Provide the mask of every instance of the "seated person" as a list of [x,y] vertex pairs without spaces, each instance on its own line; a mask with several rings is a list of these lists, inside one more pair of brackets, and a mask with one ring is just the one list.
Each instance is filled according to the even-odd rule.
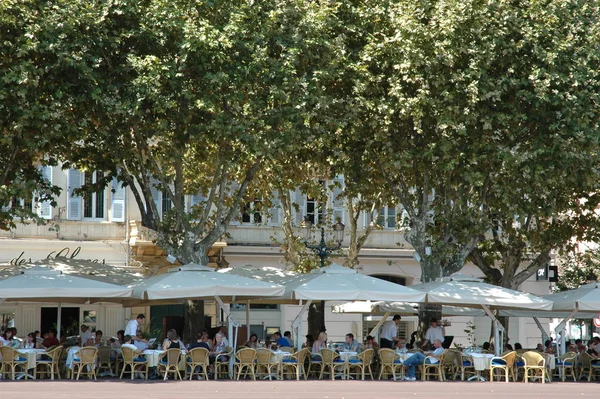
[[[408,358],[404,363],[405,367],[408,367],[407,375],[404,380],[411,381],[416,381],[415,372],[415,367],[422,364],[427,356],[438,356],[442,354],[445,350],[442,346],[442,341],[437,338],[434,342],[434,347],[435,349],[431,352],[424,352],[424,354],[417,352]],[[437,364],[440,360],[433,358],[427,360],[433,364]]]
[[288,345],[286,346],[293,347],[294,347],[294,343],[292,338],[291,336],[291,332],[289,331],[285,331],[283,337],[285,339],[288,341]]
[[90,338],[93,341],[94,338],[92,332],[90,331],[88,326],[82,323],[81,328],[80,341],[81,346],[87,346],[89,342]]
[[368,337],[367,335],[365,347],[367,349],[375,349],[375,350],[379,349],[379,345],[375,341],[374,337],[369,335]]
[[196,342],[191,343],[187,348],[191,350],[195,348],[204,348],[210,351],[210,347],[207,343],[203,341],[203,334],[205,333],[198,333],[196,337]]
[[224,335],[220,332],[215,335],[215,343],[212,350],[209,354],[209,363],[213,364],[218,355],[220,361],[224,361],[228,360],[228,356],[221,355],[226,352],[227,347],[224,341]]
[[95,333],[95,337],[94,339],[93,346],[100,347],[98,346],[102,346],[103,337],[103,333],[101,330],[97,330]]
[[544,352],[544,346],[540,343],[538,343],[536,347],[536,351],[540,352]]
[[287,347],[290,345],[289,344],[288,340],[283,337],[282,337],[280,332],[274,332],[272,336],[271,341],[275,343],[279,348],[283,347]]
[[209,336],[209,334],[207,330],[203,330],[201,333],[201,342],[205,343],[208,347],[209,350],[213,349],[212,348],[212,341]]
[[554,354],[555,352],[554,347],[553,349],[552,341],[550,340],[546,340],[544,344],[545,345],[544,352],[550,354]]
[[304,337],[306,337],[306,341],[302,346],[302,348],[308,348],[312,350],[313,345],[314,343],[314,339],[312,335],[310,334],[308,334]]
[[327,348],[327,336],[326,332],[320,332],[317,340],[313,343],[312,352],[312,359],[315,360],[319,360],[321,359],[320,355],[320,351],[323,349]]
[[[134,342],[133,338],[129,335],[125,335],[124,338],[124,342],[122,346],[121,344],[121,348],[129,348],[135,351],[139,351],[138,347],[134,344]],[[146,362],[146,356],[140,353],[140,354],[135,355],[137,356],[133,359],[135,362]],[[143,378],[141,371],[145,368],[141,365],[136,368],[136,374],[137,378]]]
[[400,338],[396,345],[396,349],[402,351],[407,351],[408,349],[406,344],[406,340],[404,338]]
[[251,334],[250,338],[249,339],[244,345],[246,347],[250,348],[257,349],[258,345],[258,338],[256,334]]
[[359,343],[355,340],[353,335],[352,333],[348,333],[345,337],[345,342],[343,348],[344,351],[353,352],[359,353],[361,348]]
[[42,347],[47,348],[58,346],[60,343],[58,339],[56,337],[57,332],[56,329],[52,329],[48,332],[47,336],[42,343]]

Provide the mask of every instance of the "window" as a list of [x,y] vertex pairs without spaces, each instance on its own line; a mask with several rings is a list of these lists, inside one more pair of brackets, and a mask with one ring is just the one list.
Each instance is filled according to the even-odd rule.
[[395,205],[389,205],[391,206],[386,206],[379,209],[379,214],[377,220],[378,225],[385,229],[396,229],[396,209]]
[[[276,304],[271,304],[251,303],[250,306],[250,310],[278,310],[278,305]],[[231,310],[241,311],[245,311],[246,309],[246,304],[236,303],[230,305]]]
[[95,310],[83,310],[82,313],[82,320],[83,320],[81,324],[86,324],[91,332],[96,332],[97,316],[97,311]]
[[380,279],[397,284],[405,286],[406,284],[406,280],[404,277],[392,275],[371,275],[371,277],[379,278]]
[[260,224],[263,222],[262,207],[262,200],[255,200],[242,205],[241,209],[242,217],[242,223],[253,224]]
[[67,193],[67,220],[80,220],[84,219],[91,220],[105,220],[107,212],[106,209],[106,188],[102,188],[96,192],[90,193],[86,193],[84,196],[76,195],[76,190],[85,185],[95,184],[102,175],[102,172],[84,172],[74,169],[69,169],[67,175],[68,188]]
[[162,215],[164,215],[171,210],[172,206],[172,202],[166,190],[163,189],[161,192],[162,201],[161,202],[161,208]]
[[[83,217],[87,219],[105,219],[105,197],[104,188],[97,192],[86,194],[83,199]],[[99,172],[86,172],[83,176],[85,185],[90,185],[97,182],[99,177]]]

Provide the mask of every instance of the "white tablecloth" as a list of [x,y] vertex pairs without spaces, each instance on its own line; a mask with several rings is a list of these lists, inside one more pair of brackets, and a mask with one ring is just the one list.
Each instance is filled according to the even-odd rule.
[[477,371],[482,371],[490,368],[491,364],[491,359],[496,356],[492,354],[471,353],[473,354],[469,355],[472,356],[474,369]]
[[417,352],[411,352],[403,353],[398,350],[396,350],[396,355],[403,365],[405,361],[416,353]]
[[[143,353],[148,361],[148,367],[157,367],[160,360],[165,354],[165,350],[145,350],[141,353]],[[185,368],[185,356],[188,352],[184,349],[181,350],[182,355],[180,359],[180,369]],[[181,366],[183,362],[183,367]]]
[[27,358],[27,369],[32,369],[36,368],[37,364],[37,359],[40,354],[42,354],[46,353],[46,349],[17,349],[17,352]]
[[351,357],[355,356],[359,353],[352,351],[341,351],[343,352],[339,352],[340,357],[344,362],[348,362],[349,361]]

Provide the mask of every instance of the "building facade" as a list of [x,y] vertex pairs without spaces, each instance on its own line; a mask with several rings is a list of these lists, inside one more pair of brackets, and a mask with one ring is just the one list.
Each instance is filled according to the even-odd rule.
[[[73,195],[74,190],[97,179],[97,174],[69,169],[46,167],[43,173],[52,183],[64,187],[55,207],[30,201],[20,200],[19,205],[29,206],[49,223],[45,225],[18,223],[16,229],[0,232],[0,263],[5,268],[51,257],[62,256],[101,262],[117,266],[142,267],[149,273],[168,266],[165,253],[152,243],[152,233],[141,226],[139,209],[131,194],[115,182],[101,192],[84,197]],[[282,216],[276,200],[270,210],[262,210],[260,201],[244,204],[238,218],[230,225],[229,237],[211,248],[209,255],[213,267],[234,267],[248,264],[286,268],[281,250],[273,241],[284,239],[280,223]],[[420,267],[410,246],[404,241],[403,232],[399,229],[402,212],[398,206],[391,205],[381,208],[377,222],[380,228],[372,232],[360,254],[359,272],[405,285],[420,283]],[[183,306],[156,306],[130,309],[112,304],[75,306],[67,312],[74,323],[87,323],[109,335],[124,327],[131,314],[146,313],[151,322],[146,326],[151,336],[164,332],[165,328],[181,326],[183,318]],[[249,313],[243,305],[231,305],[232,316],[245,325],[249,314],[250,331],[257,333],[262,340],[275,330],[290,330],[301,306],[287,305],[252,305]],[[343,204],[335,199],[343,186],[343,176],[333,180],[326,201],[319,201],[303,194],[298,190],[289,194],[298,207],[294,212],[295,221],[299,223],[306,217],[314,223],[338,220],[345,222],[347,216]],[[5,303],[0,306],[0,314],[5,325],[12,317],[21,334],[47,327],[57,304]],[[379,319],[377,315],[339,314],[327,312],[326,323],[330,339],[340,342],[349,331],[362,341]],[[526,347],[534,347],[541,339],[541,334],[533,320],[515,318],[510,324],[509,336],[512,342],[520,342]],[[456,343],[467,344],[465,329],[471,317],[454,317],[446,333],[455,336]],[[488,318],[476,318],[476,341],[482,343],[489,339],[491,324]],[[521,289],[537,294],[548,293],[549,285],[547,281],[537,281],[534,277],[522,285]],[[215,304],[207,301],[205,311],[212,326],[217,326],[224,321]],[[400,333],[408,338],[417,325],[417,316],[403,317]],[[170,210],[170,200],[157,189],[152,193],[160,213]],[[461,273],[481,277],[481,271],[468,264]],[[185,199],[190,207],[198,200],[194,195]],[[372,222],[365,214],[362,220],[362,228]],[[307,331],[306,320],[302,331]],[[328,308],[336,303],[327,303]]]

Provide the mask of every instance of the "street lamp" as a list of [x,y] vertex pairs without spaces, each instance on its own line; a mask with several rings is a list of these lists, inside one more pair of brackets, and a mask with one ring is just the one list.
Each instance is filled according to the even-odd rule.
[[304,240],[304,244],[307,248],[312,250],[320,259],[320,267],[324,267],[326,257],[335,251],[339,250],[343,241],[345,225],[339,220],[333,225],[334,237],[334,242],[337,244],[333,246],[327,246],[325,239],[325,228],[321,226],[321,238],[319,244],[311,245],[308,243],[312,235],[312,230],[313,222],[306,216],[304,220],[301,224],[301,229],[303,230]]

